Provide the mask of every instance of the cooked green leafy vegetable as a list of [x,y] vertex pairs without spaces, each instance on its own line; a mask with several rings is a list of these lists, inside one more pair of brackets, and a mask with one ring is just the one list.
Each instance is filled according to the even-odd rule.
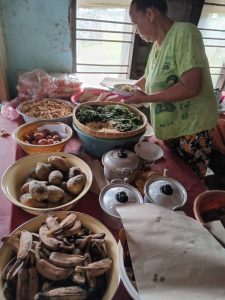
[[124,106],[118,105],[102,105],[96,106],[85,106],[80,108],[76,115],[77,118],[80,123],[85,124],[92,122],[96,122],[109,123],[116,129],[121,132],[134,130],[142,125],[143,121],[141,117],[136,113],[132,111],[128,108]]

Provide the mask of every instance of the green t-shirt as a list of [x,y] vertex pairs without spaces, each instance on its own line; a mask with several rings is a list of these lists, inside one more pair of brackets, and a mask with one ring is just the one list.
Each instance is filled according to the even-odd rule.
[[163,90],[178,82],[183,73],[193,68],[203,68],[203,86],[200,95],[183,101],[171,102],[168,98],[168,102],[160,103],[150,103],[151,115],[151,122],[157,137],[165,140],[195,133],[215,127],[217,119],[217,106],[211,79],[208,62],[205,51],[200,31],[192,23],[175,22],[167,33],[162,45],[158,50],[156,43],[154,43],[148,59],[147,67],[145,71],[146,85],[146,92],[150,94],[156,92]]

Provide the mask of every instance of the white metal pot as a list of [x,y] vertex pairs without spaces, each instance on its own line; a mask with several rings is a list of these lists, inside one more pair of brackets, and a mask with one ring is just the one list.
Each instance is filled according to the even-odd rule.
[[185,189],[181,183],[176,180],[172,178],[163,176],[155,177],[151,178],[145,183],[144,192],[144,201],[160,205],[172,210],[177,210],[182,209],[185,204],[187,201],[187,193]]
[[113,229],[119,230],[122,226],[121,218],[116,209],[116,207],[123,205],[142,204],[143,202],[143,198],[139,191],[134,187],[126,183],[122,182],[116,183],[111,183],[106,186],[101,190],[99,198],[100,205],[102,210],[103,222],[108,226]]
[[141,161],[139,157],[133,152],[129,150],[125,149],[115,149],[105,153],[102,157],[102,162],[104,166],[104,176],[110,181],[114,179],[120,179],[123,181],[125,180],[130,183],[136,179],[138,172],[141,167]]

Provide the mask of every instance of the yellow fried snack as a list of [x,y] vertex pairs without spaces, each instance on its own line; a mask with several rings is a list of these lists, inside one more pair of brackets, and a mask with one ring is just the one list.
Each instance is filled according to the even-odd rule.
[[144,188],[146,181],[152,178],[163,176],[163,172],[157,172],[150,170],[145,170],[141,169],[138,173],[137,177],[134,183],[135,186],[143,196],[144,194]]

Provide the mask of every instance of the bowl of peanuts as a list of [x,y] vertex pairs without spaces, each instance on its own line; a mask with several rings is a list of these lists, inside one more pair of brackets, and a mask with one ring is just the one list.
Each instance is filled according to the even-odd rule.
[[16,128],[13,133],[13,137],[17,143],[27,154],[31,154],[43,152],[57,152],[62,151],[65,145],[72,136],[73,132],[70,126],[66,124],[61,122],[49,121],[36,121],[34,122],[26,123]]
[[26,123],[27,123],[40,120],[49,120],[61,122],[65,123],[69,125],[73,122],[72,121],[73,110],[75,106],[73,103],[67,100],[60,99],[46,98],[42,98],[44,99],[31,100],[27,100],[23,102],[22,102],[16,107],[17,111],[23,118]]

